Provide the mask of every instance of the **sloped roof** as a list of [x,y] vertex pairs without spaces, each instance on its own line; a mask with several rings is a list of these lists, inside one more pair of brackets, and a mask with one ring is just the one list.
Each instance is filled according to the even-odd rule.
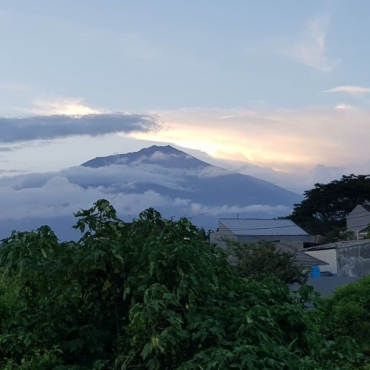
[[355,246],[361,247],[363,246],[370,247],[370,239],[362,239],[358,240],[340,241],[326,244],[314,246],[313,247],[305,248],[305,250],[310,251],[322,250],[331,249],[338,249],[350,247],[357,247]]
[[[293,222],[291,220],[283,219],[260,219],[238,218],[220,218],[219,221],[228,229],[234,233],[234,235],[245,236],[276,236],[281,235],[285,236],[308,235],[304,230],[299,227]],[[220,225],[220,229],[223,227]]]
[[370,212],[370,205],[366,204],[362,204],[361,207],[365,209],[366,211]]
[[305,253],[303,252],[297,251],[292,247],[288,245],[278,245],[275,250],[281,251],[287,253],[296,253],[296,262],[295,260],[296,265],[301,266],[312,266],[325,265],[329,265],[328,263],[321,260]]

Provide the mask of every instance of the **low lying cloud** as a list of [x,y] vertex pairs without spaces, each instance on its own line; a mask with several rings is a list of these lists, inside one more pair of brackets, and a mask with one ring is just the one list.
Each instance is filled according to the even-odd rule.
[[266,218],[275,217],[276,214],[287,215],[291,213],[292,209],[293,208],[285,206],[279,205],[280,206],[257,205],[253,205],[242,207],[236,205],[232,206],[225,205],[217,207],[211,207],[200,205],[202,204],[193,203],[191,206],[191,211],[196,214],[205,214],[217,217],[221,215],[252,215],[264,213]]
[[71,183],[67,178],[56,176],[47,181],[43,186],[30,188],[18,189],[4,186],[0,187],[0,190],[3,196],[0,200],[1,207],[7,211],[0,214],[0,220],[18,220],[34,218],[54,218],[64,216],[70,216],[81,208],[89,208],[98,199],[104,198],[110,201],[120,213],[129,213],[136,215],[140,212],[149,207],[157,207],[181,202],[170,199],[150,190],[143,193],[135,194],[127,193],[111,194],[103,187],[91,187],[85,188],[79,185]]
[[[137,217],[140,212],[149,207],[153,207],[164,213],[165,216],[173,215],[177,217],[205,214],[208,218],[206,222],[216,223],[217,217],[240,214],[255,216],[276,217],[274,216],[289,214],[290,208],[286,206],[251,205],[247,206],[229,205],[221,205],[222,199],[215,194],[213,202],[219,206],[203,205],[196,196],[198,189],[191,189],[193,182],[199,186],[199,178],[225,176],[231,172],[213,167],[203,167],[188,169],[171,169],[156,165],[143,164],[139,165],[132,165],[112,165],[98,168],[82,167],[75,167],[52,173],[42,173],[24,174],[0,178],[0,208],[7,211],[0,214],[0,221],[14,221],[15,229],[22,230],[22,220],[39,219],[52,219],[70,216],[80,208],[87,209],[97,200],[103,198],[111,202],[121,216]],[[248,204],[248,199],[243,197],[242,204]],[[200,217],[196,220],[204,221]]]
[[22,118],[0,118],[0,143],[8,143],[23,142],[35,140],[47,140],[81,135],[96,136],[122,132],[126,133],[137,132],[147,132],[158,129],[159,126],[154,117],[148,115],[116,113],[118,114],[90,114],[79,116],[56,115],[46,116],[38,116]]
[[0,152],[8,152],[12,151],[12,148],[10,147],[0,147]]

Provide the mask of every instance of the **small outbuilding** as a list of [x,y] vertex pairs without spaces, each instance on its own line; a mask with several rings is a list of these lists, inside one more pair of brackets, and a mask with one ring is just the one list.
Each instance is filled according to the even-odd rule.
[[356,276],[361,277],[370,275],[370,239],[360,240],[344,241],[317,246],[305,249],[304,252],[329,264],[326,266],[320,266],[321,271],[327,271],[338,276],[347,276],[351,277]]

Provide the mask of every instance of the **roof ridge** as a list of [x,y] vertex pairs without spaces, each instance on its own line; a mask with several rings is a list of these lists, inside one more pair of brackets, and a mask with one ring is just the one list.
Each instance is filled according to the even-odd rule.
[[276,219],[258,218],[238,218],[226,217],[222,217],[218,219],[221,220],[250,220],[273,221],[288,221],[294,223],[292,220],[288,219]]

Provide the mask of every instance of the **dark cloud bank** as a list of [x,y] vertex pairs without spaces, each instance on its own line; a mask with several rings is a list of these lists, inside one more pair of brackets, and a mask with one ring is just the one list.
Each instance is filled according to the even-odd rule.
[[0,143],[12,143],[36,140],[47,140],[82,135],[96,136],[101,135],[122,132],[128,133],[137,131],[144,132],[155,130],[158,128],[158,124],[154,118],[148,115],[115,113],[117,114],[95,114],[79,116],[54,115],[50,116],[40,116],[20,118],[0,118]]

